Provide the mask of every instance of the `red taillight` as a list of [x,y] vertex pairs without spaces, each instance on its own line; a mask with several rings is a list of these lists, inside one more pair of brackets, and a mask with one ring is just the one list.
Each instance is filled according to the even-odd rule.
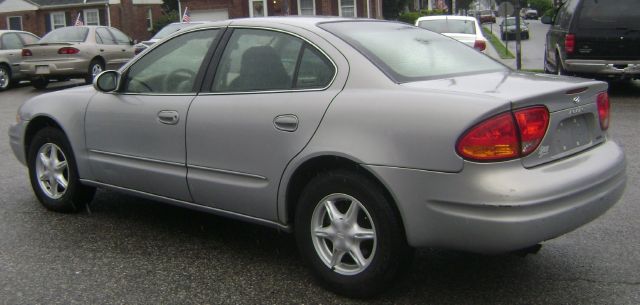
[[474,48],[480,51],[481,51],[485,50],[486,46],[486,42],[483,40],[475,40],[474,44]]
[[32,52],[28,49],[22,49],[22,56],[24,57],[28,56],[32,56]]
[[63,47],[58,50],[58,54],[75,54],[79,53],[79,50],[75,48],[71,47]]
[[520,131],[521,151],[521,156],[525,156],[536,150],[538,146],[541,142],[546,132],[549,121],[549,112],[544,106],[538,106],[534,107],[528,108],[513,112]]
[[501,161],[526,156],[535,150],[541,142],[546,132],[549,121],[549,114],[547,109],[542,106],[536,106],[519,110],[512,113],[510,112],[504,113],[488,119],[478,124],[465,133],[458,142],[457,147],[457,151],[463,158],[478,161]]
[[602,92],[598,94],[597,99],[597,105],[599,117],[600,125],[602,129],[603,130],[607,130],[609,125],[610,117],[610,103],[609,99],[608,94],[607,92]]
[[565,50],[567,54],[572,54],[575,50],[575,42],[576,42],[574,34],[566,34],[565,37]]

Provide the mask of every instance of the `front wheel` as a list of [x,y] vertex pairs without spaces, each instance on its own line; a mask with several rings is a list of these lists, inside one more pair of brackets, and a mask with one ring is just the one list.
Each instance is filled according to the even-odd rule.
[[28,166],[31,184],[37,198],[47,209],[59,212],[75,212],[92,200],[95,193],[95,188],[82,185],[79,180],[75,160],[66,136],[59,129],[48,127],[37,132],[29,147],[28,156]]
[[326,173],[316,177],[305,187],[299,201],[295,216],[296,240],[304,261],[310,266],[316,277],[331,290],[340,294],[357,297],[367,297],[379,293],[391,283],[411,261],[413,250],[407,245],[400,217],[381,190],[379,185],[362,175],[352,172],[340,170]]

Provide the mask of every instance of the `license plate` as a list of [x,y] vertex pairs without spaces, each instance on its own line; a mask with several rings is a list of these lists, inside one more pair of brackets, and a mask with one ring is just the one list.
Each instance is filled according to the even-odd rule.
[[592,137],[589,128],[587,120],[584,115],[577,116],[563,120],[559,125],[554,136],[554,147],[557,152],[561,152],[568,151],[581,146],[589,144],[592,142]]
[[50,73],[49,66],[36,66],[36,74],[48,74]]

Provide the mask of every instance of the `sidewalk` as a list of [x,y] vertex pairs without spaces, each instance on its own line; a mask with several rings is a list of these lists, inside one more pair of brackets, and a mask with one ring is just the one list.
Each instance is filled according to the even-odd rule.
[[513,59],[501,59],[499,55],[493,46],[488,40],[487,42],[487,46],[485,50],[485,54],[499,61],[505,65],[514,69],[516,68],[516,62],[515,58]]

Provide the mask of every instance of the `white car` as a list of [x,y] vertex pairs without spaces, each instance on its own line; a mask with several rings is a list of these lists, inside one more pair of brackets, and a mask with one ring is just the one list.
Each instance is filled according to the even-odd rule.
[[422,28],[448,36],[466,44],[480,51],[485,52],[487,42],[477,21],[474,17],[464,16],[439,15],[437,16],[429,16],[421,17],[416,20],[415,25]]

